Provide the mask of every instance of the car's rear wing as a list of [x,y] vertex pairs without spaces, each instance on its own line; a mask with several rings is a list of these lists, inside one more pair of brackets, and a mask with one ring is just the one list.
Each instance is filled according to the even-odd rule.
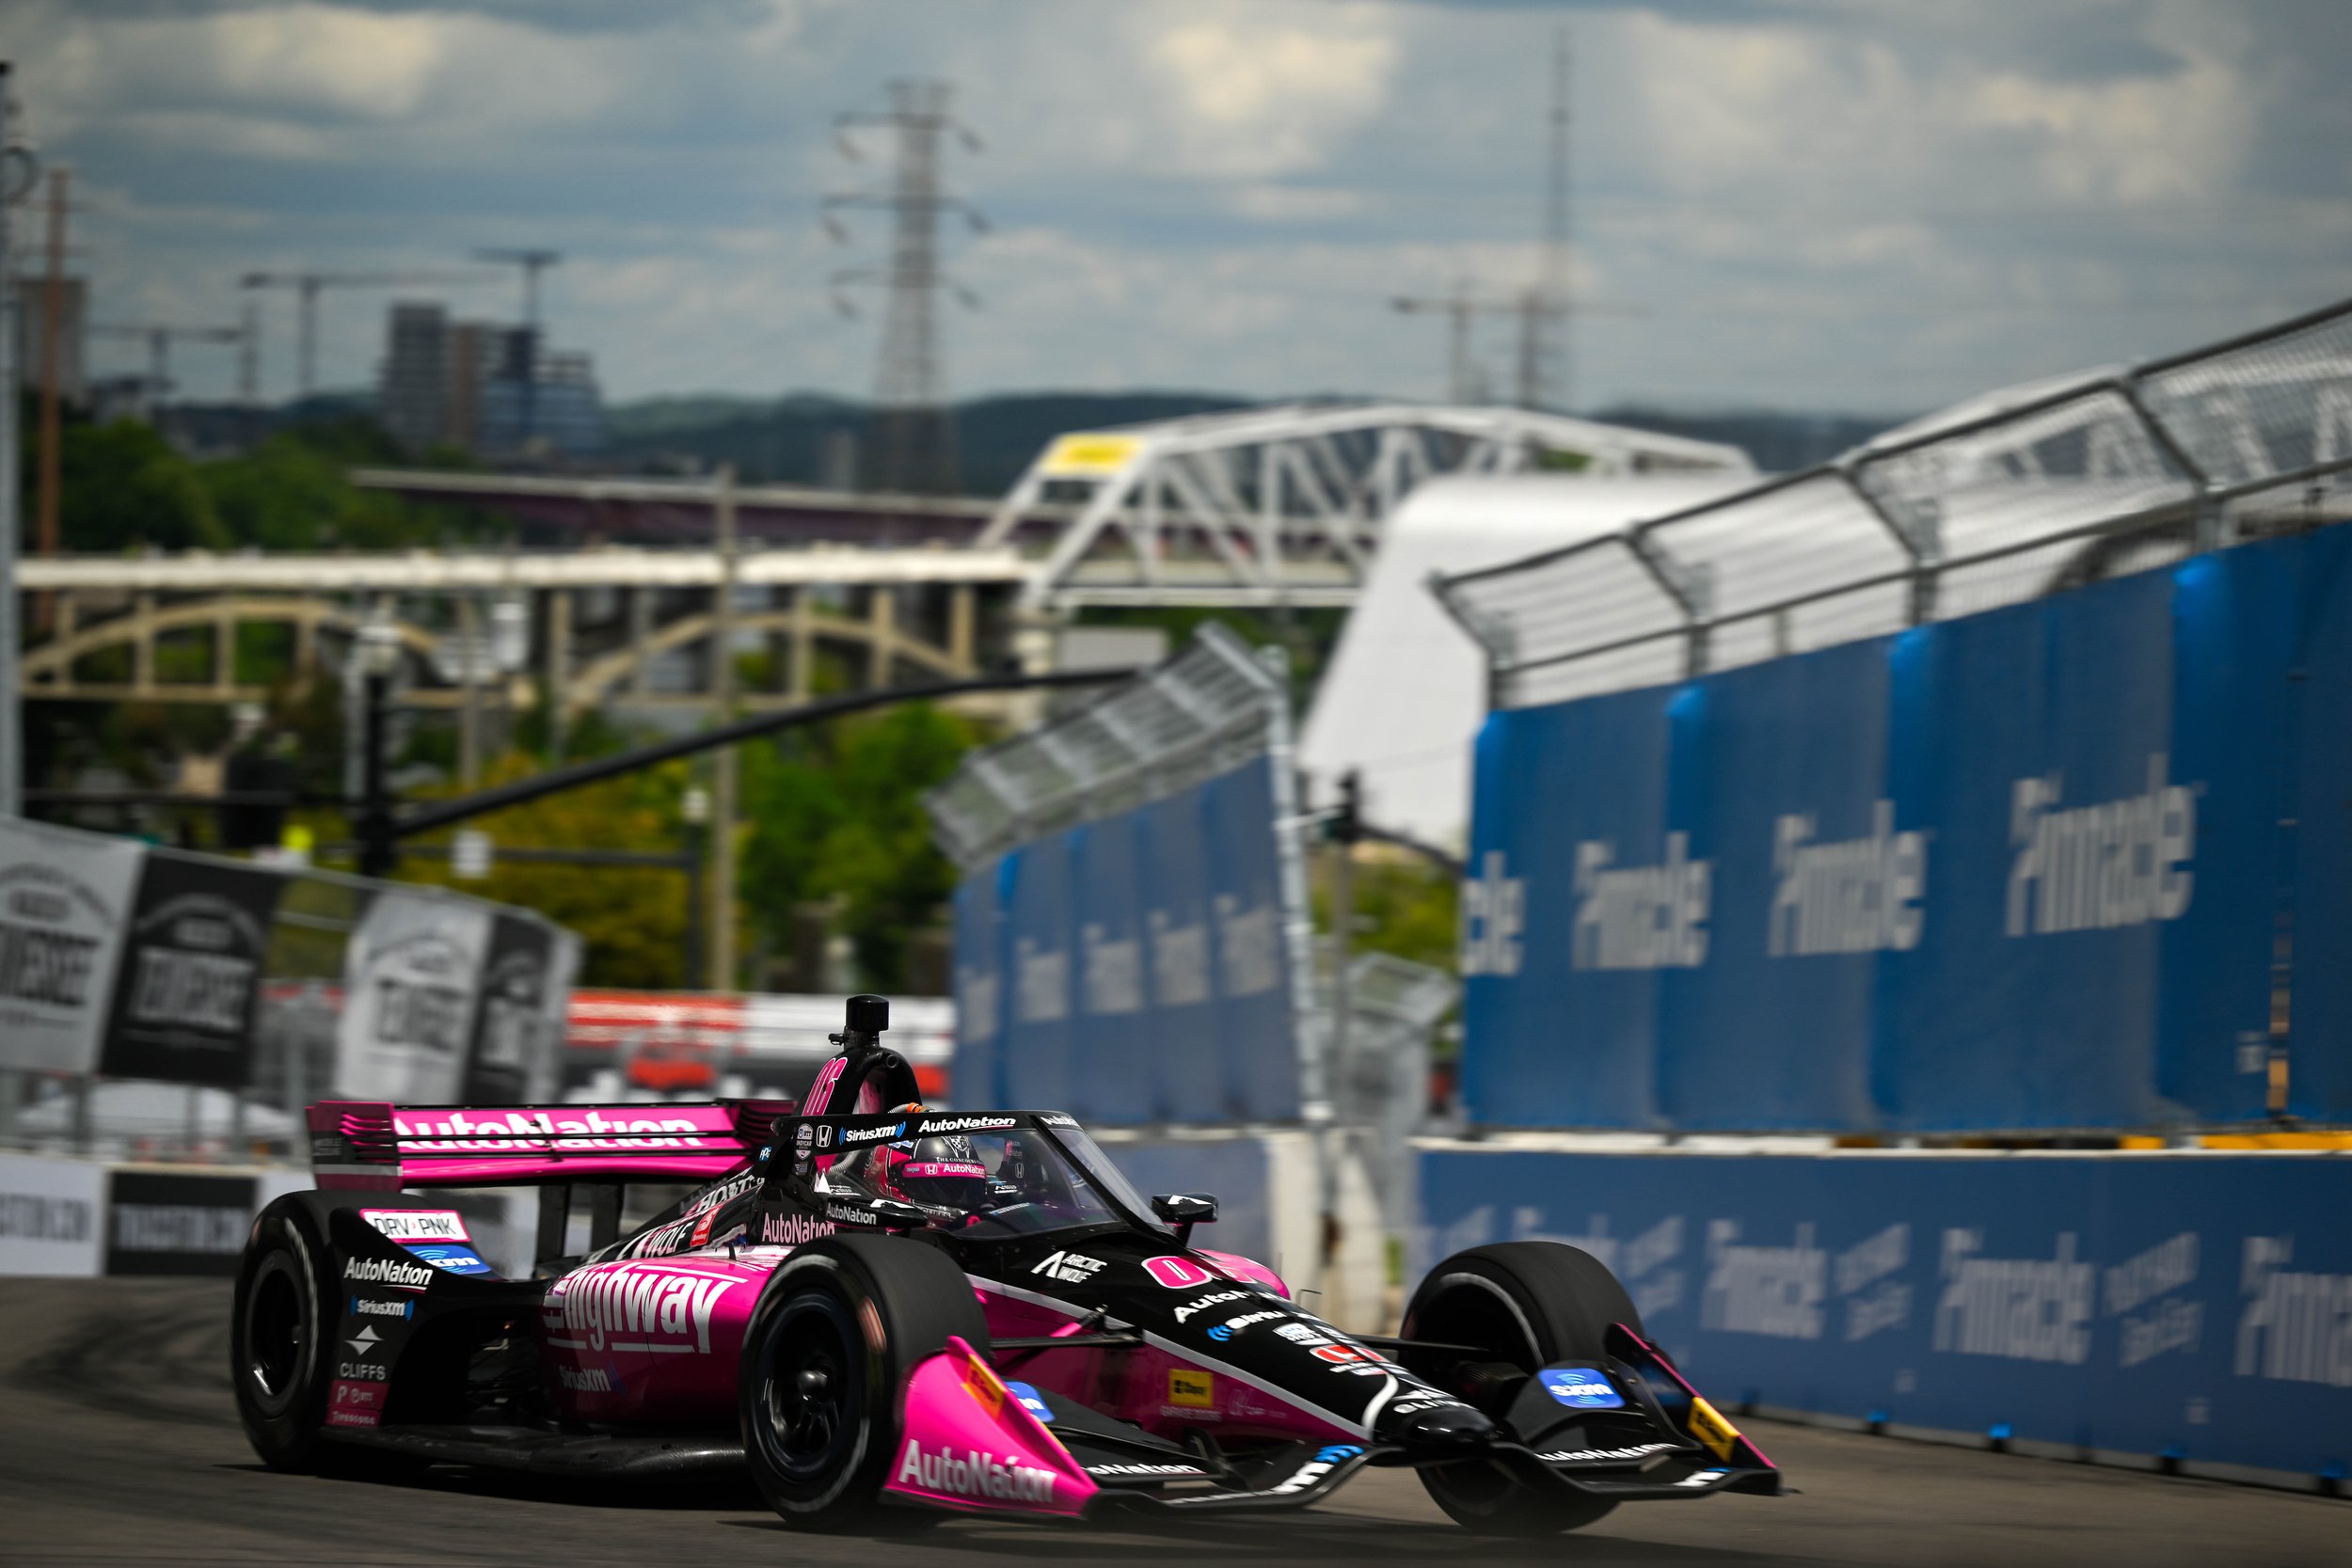
[[636,1180],[690,1182],[723,1175],[769,1141],[774,1121],[797,1109],[790,1100],[719,1100],[701,1102],[532,1106],[397,1106],[382,1101],[321,1101],[307,1109],[313,1169],[319,1187],[390,1190],[415,1186],[537,1185]]

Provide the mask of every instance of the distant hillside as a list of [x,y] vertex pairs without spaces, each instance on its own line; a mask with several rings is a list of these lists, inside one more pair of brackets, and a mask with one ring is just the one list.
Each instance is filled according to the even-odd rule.
[[1816,466],[1899,423],[1900,420],[1764,411],[1693,413],[1627,404],[1597,411],[1588,416],[1598,420],[1690,437],[1734,444],[1745,450],[1759,469],[1771,473],[1794,472]]
[[[617,405],[609,414],[610,455],[620,467],[700,470],[730,461],[746,483],[838,483],[853,469],[851,443],[863,438],[868,415],[864,404],[803,393],[770,402],[715,396],[672,397]],[[1008,489],[1048,441],[1064,432],[1248,406],[1248,400],[1214,394],[1043,392],[978,398],[957,405],[962,488],[973,495],[997,495]]]
[[[839,484],[855,472],[856,443],[865,436],[869,412],[864,404],[812,393],[762,400],[715,394],[662,397],[616,405],[609,411],[610,460],[623,468],[697,472],[729,461],[747,483]],[[977,398],[957,406],[963,489],[974,495],[1001,495],[1050,439],[1066,432],[1250,406],[1253,400],[1211,393],[1138,391],[1130,393],[1040,392]],[[1895,420],[1760,410],[1698,413],[1626,404],[1593,412],[1596,420],[1740,446],[1768,472],[1794,471],[1822,462],[1894,424]]]

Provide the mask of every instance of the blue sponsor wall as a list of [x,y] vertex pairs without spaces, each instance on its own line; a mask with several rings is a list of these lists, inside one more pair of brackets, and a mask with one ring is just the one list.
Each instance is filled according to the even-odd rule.
[[2340,1480],[2352,1460],[2352,1155],[1841,1152],[1825,1155],[1583,1154],[1456,1148],[1423,1153],[1415,1275],[1454,1250],[1489,1242],[1542,1236],[1585,1247],[1618,1274],[1654,1338],[1710,1399],[1888,1424]]
[[[1476,746],[1470,881],[1466,888],[1464,1103],[1472,1120],[1495,1125],[1739,1130],[2018,1130],[2240,1122],[2265,1116],[2275,1056],[2283,1051],[2290,1110],[2316,1119],[2352,1118],[2352,529],[2242,546],[2059,596],[1662,688],[1491,715]],[[2292,1035],[2271,1040],[2273,990],[2282,977],[2293,985]]]
[[1270,761],[1263,755],[1174,796],[1028,842],[969,874],[956,896],[955,958],[961,1016],[953,1090],[958,1103],[1057,1108],[1103,1124],[1288,1121],[1299,1116],[1298,1058]]

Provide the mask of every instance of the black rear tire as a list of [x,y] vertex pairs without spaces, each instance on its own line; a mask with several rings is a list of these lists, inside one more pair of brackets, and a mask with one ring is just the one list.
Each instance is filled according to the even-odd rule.
[[746,1330],[739,1372],[739,1403],[746,1459],[764,1497],[790,1526],[815,1530],[901,1533],[937,1523],[937,1513],[885,1505],[880,1497],[902,1437],[898,1395],[908,1374],[955,1335],[985,1355],[990,1347],[985,1320],[964,1273],[942,1251],[924,1243],[890,1236],[841,1235],[798,1246],[769,1279]]
[[[1550,1242],[1509,1242],[1469,1249],[1438,1263],[1416,1290],[1404,1316],[1402,1338],[1486,1347],[1491,1368],[1508,1367],[1527,1376],[1557,1359],[1597,1360],[1605,1354],[1606,1327],[1615,1322],[1641,1332],[1640,1315],[1617,1280],[1599,1260],[1578,1248]],[[1490,1463],[1471,1462],[1419,1469],[1431,1498],[1458,1523],[1481,1532],[1517,1536],[1549,1536],[1589,1525],[1614,1510],[1613,1500],[1565,1497],[1535,1492]],[[1409,1370],[1441,1388],[1459,1383],[1464,1357],[1407,1351],[1399,1357]],[[1490,1376],[1476,1381],[1492,1391],[1483,1403],[1488,1416],[1500,1418],[1519,1383]]]
[[327,1396],[334,1380],[333,1336],[341,1315],[341,1295],[331,1250],[323,1234],[325,1215],[305,1194],[277,1199],[258,1218],[243,1257],[235,1289],[230,1338],[230,1375],[242,1424],[257,1455],[274,1469],[366,1479],[390,1479],[424,1468],[417,1459],[336,1441],[323,1434]]

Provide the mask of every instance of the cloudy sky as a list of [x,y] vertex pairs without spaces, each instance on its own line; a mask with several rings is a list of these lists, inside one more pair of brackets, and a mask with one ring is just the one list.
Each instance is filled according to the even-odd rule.
[[[287,5],[161,0],[0,0],[0,50],[15,60],[27,127],[48,156],[72,163],[101,320],[229,322],[246,269],[445,269],[485,245],[558,247],[548,311],[558,343],[594,351],[609,395],[870,389],[879,315],[837,316],[827,274],[881,257],[882,227],[868,214],[839,245],[819,226],[819,198],[882,173],[888,146],[869,135],[853,162],[834,142],[835,112],[878,107],[891,78],[946,77],[982,150],[950,159],[951,183],[987,212],[990,232],[953,238],[954,264],[981,305],[946,312],[947,377],[959,392],[1056,388],[1443,393],[1442,327],[1391,312],[1393,294],[1520,288],[1534,269],[1551,37],[1564,23],[1574,38],[1575,278],[1595,313],[1576,327],[1570,400],[1904,413],[2026,377],[2169,350],[2352,293],[2352,5],[2344,0],[1702,0],[1657,5],[1356,0],[351,0]],[[323,379],[356,386],[373,374],[388,293],[328,295]],[[293,377],[293,308],[282,295],[265,306],[265,389],[283,393]],[[199,395],[232,385],[227,350],[186,348],[176,369]],[[471,310],[513,312],[517,286],[508,277],[446,296]],[[1509,348],[1498,325],[1480,347],[1503,386]],[[103,364],[135,369],[135,345],[106,342]]]

